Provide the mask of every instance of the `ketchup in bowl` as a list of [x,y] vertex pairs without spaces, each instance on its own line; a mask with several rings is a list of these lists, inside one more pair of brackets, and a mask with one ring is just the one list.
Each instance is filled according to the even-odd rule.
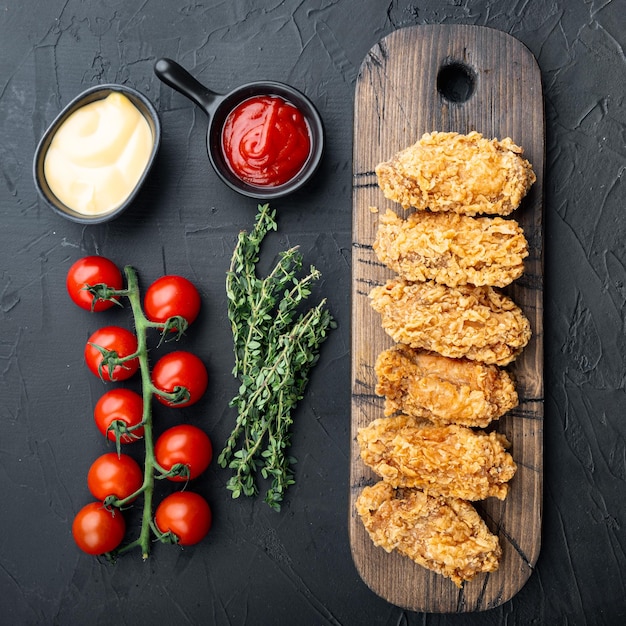
[[235,107],[229,114],[223,127],[221,141],[225,160],[234,174],[248,184],[260,187],[277,187],[291,180],[301,171],[311,152],[311,139],[309,127],[303,114],[297,107],[281,97],[272,95],[264,95],[248,98]]

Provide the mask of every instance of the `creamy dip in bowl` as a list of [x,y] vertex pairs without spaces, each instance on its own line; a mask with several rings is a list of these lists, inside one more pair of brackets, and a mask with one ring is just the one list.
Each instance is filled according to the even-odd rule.
[[158,151],[161,133],[158,115],[152,104],[138,91],[122,85],[101,85],[87,90],[74,99],[57,117],[43,136],[36,150],[33,168],[35,184],[41,196],[56,212],[73,221],[90,224],[100,223],[111,219],[123,212],[134,199],[146,178]]

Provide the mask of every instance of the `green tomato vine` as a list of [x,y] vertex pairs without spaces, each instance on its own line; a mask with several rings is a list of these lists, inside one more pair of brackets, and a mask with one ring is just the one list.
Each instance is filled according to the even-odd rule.
[[[187,321],[180,316],[174,316],[162,323],[150,321],[145,315],[142,307],[137,273],[132,266],[126,266],[123,271],[126,278],[126,289],[115,290],[104,284],[86,285],[85,289],[92,294],[94,303],[99,300],[109,300],[121,306],[120,299],[127,298],[132,311],[137,342],[137,349],[135,353],[121,358],[113,351],[96,346],[103,358],[101,369],[105,364],[109,372],[113,372],[114,368],[134,359],[138,360],[141,380],[143,407],[142,421],[133,428],[143,428],[143,437],[145,452],[143,468],[143,482],[137,491],[122,499],[112,496],[107,497],[102,505],[114,515],[128,506],[139,497],[143,495],[143,503],[140,532],[136,539],[108,553],[106,557],[113,561],[118,556],[138,547],[144,560],[148,558],[153,535],[157,540],[166,543],[178,543],[178,538],[171,531],[161,532],[154,520],[154,494],[155,480],[173,477],[188,476],[189,468],[181,464],[176,464],[168,470],[160,466],[155,456],[155,447],[152,408],[153,397],[157,395],[165,399],[174,406],[188,401],[189,393],[185,387],[177,387],[171,392],[166,392],[156,387],[152,382],[150,365],[148,357],[148,333],[150,329],[157,329],[160,333],[159,347],[163,341],[179,340],[188,328]],[[110,428],[119,430],[123,434],[127,433],[126,425],[113,422]],[[116,449],[119,456],[121,435],[116,433]],[[100,377],[104,379],[100,368]]]

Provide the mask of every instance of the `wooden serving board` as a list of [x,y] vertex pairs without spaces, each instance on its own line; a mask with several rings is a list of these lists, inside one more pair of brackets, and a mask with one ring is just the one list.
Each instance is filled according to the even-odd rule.
[[[399,607],[422,612],[464,612],[485,610],[502,604],[518,592],[531,574],[539,554],[541,533],[543,460],[543,275],[542,232],[544,157],[544,114],[540,73],[535,60],[527,48],[508,34],[484,27],[465,25],[427,25],[400,29],[381,40],[365,58],[356,84],[354,125],[352,271],[352,426],[349,529],[353,560],[364,582],[377,594]],[[436,130],[466,133],[475,130],[490,138],[510,137],[524,149],[538,179],[513,217],[522,225],[530,246],[524,275],[504,291],[524,310],[532,325],[533,337],[521,356],[509,367],[516,379],[520,405],[497,422],[494,427],[512,442],[511,452],[518,466],[505,502],[491,498],[475,505],[492,531],[498,535],[504,552],[498,572],[480,575],[459,589],[449,580],[421,567],[409,559],[374,546],[353,506],[363,487],[379,479],[360,460],[356,431],[383,414],[383,399],[375,395],[374,363],[379,353],[394,343],[381,328],[380,317],[369,305],[369,290],[394,275],[378,261],[372,248],[379,214],[370,209],[375,206],[382,212],[391,207],[403,216],[402,208],[385,199],[377,184],[374,167],[401,149],[417,141],[423,133]],[[444,97],[437,86],[443,70],[470,74],[474,91],[463,103],[452,90]]]

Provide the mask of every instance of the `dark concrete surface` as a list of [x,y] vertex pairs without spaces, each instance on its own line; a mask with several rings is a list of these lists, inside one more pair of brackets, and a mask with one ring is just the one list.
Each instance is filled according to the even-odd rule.
[[[626,168],[625,43],[624,3],[617,0],[436,1],[322,0],[175,2],[168,0],[25,0],[0,3],[0,305],[3,325],[0,346],[0,624],[230,624],[234,625],[411,624],[618,624],[626,617],[624,578],[626,574],[626,401],[625,386],[626,226],[623,175]],[[519,594],[499,608],[475,615],[423,615],[406,612],[377,597],[361,581],[352,563],[347,531],[350,418],[351,151],[353,90],[362,59],[379,38],[400,27],[436,23],[479,24],[509,32],[529,47],[541,67],[545,93],[547,153],[545,212],[545,457],[543,543],[536,570]],[[90,463],[106,448],[92,422],[92,409],[104,386],[85,369],[81,351],[90,332],[104,323],[128,323],[128,313],[115,311],[96,319],[72,306],[65,292],[64,277],[73,260],[94,252],[137,268],[143,287],[165,272],[183,274],[197,283],[203,296],[203,313],[182,343],[202,357],[210,372],[209,392],[199,404],[176,417],[155,408],[160,429],[178,420],[200,424],[220,447],[232,426],[232,346],[225,310],[224,278],[238,231],[252,227],[256,204],[225,188],[210,169],[205,151],[206,118],[200,110],[157,80],[151,68],[160,56],[176,59],[217,92],[260,78],[285,81],[305,92],[319,108],[326,126],[328,145],[322,168],[311,185],[291,198],[273,202],[279,213],[279,232],[267,242],[266,257],[295,243],[324,276],[314,294],[326,296],[340,327],[331,334],[296,416],[292,452],[297,459],[296,480],[279,515],[259,500],[232,500],[224,486],[229,474],[214,463],[196,488],[210,500],[216,518],[205,542],[188,550],[156,544],[147,563],[134,551],[113,566],[78,552],[70,533],[74,513],[90,499],[85,480]],[[161,152],[145,189],[129,212],[107,225],[83,226],[59,218],[38,200],[30,173],[35,146],[51,120],[80,90],[104,82],[124,83],[142,91],[158,107],[163,129]]]

